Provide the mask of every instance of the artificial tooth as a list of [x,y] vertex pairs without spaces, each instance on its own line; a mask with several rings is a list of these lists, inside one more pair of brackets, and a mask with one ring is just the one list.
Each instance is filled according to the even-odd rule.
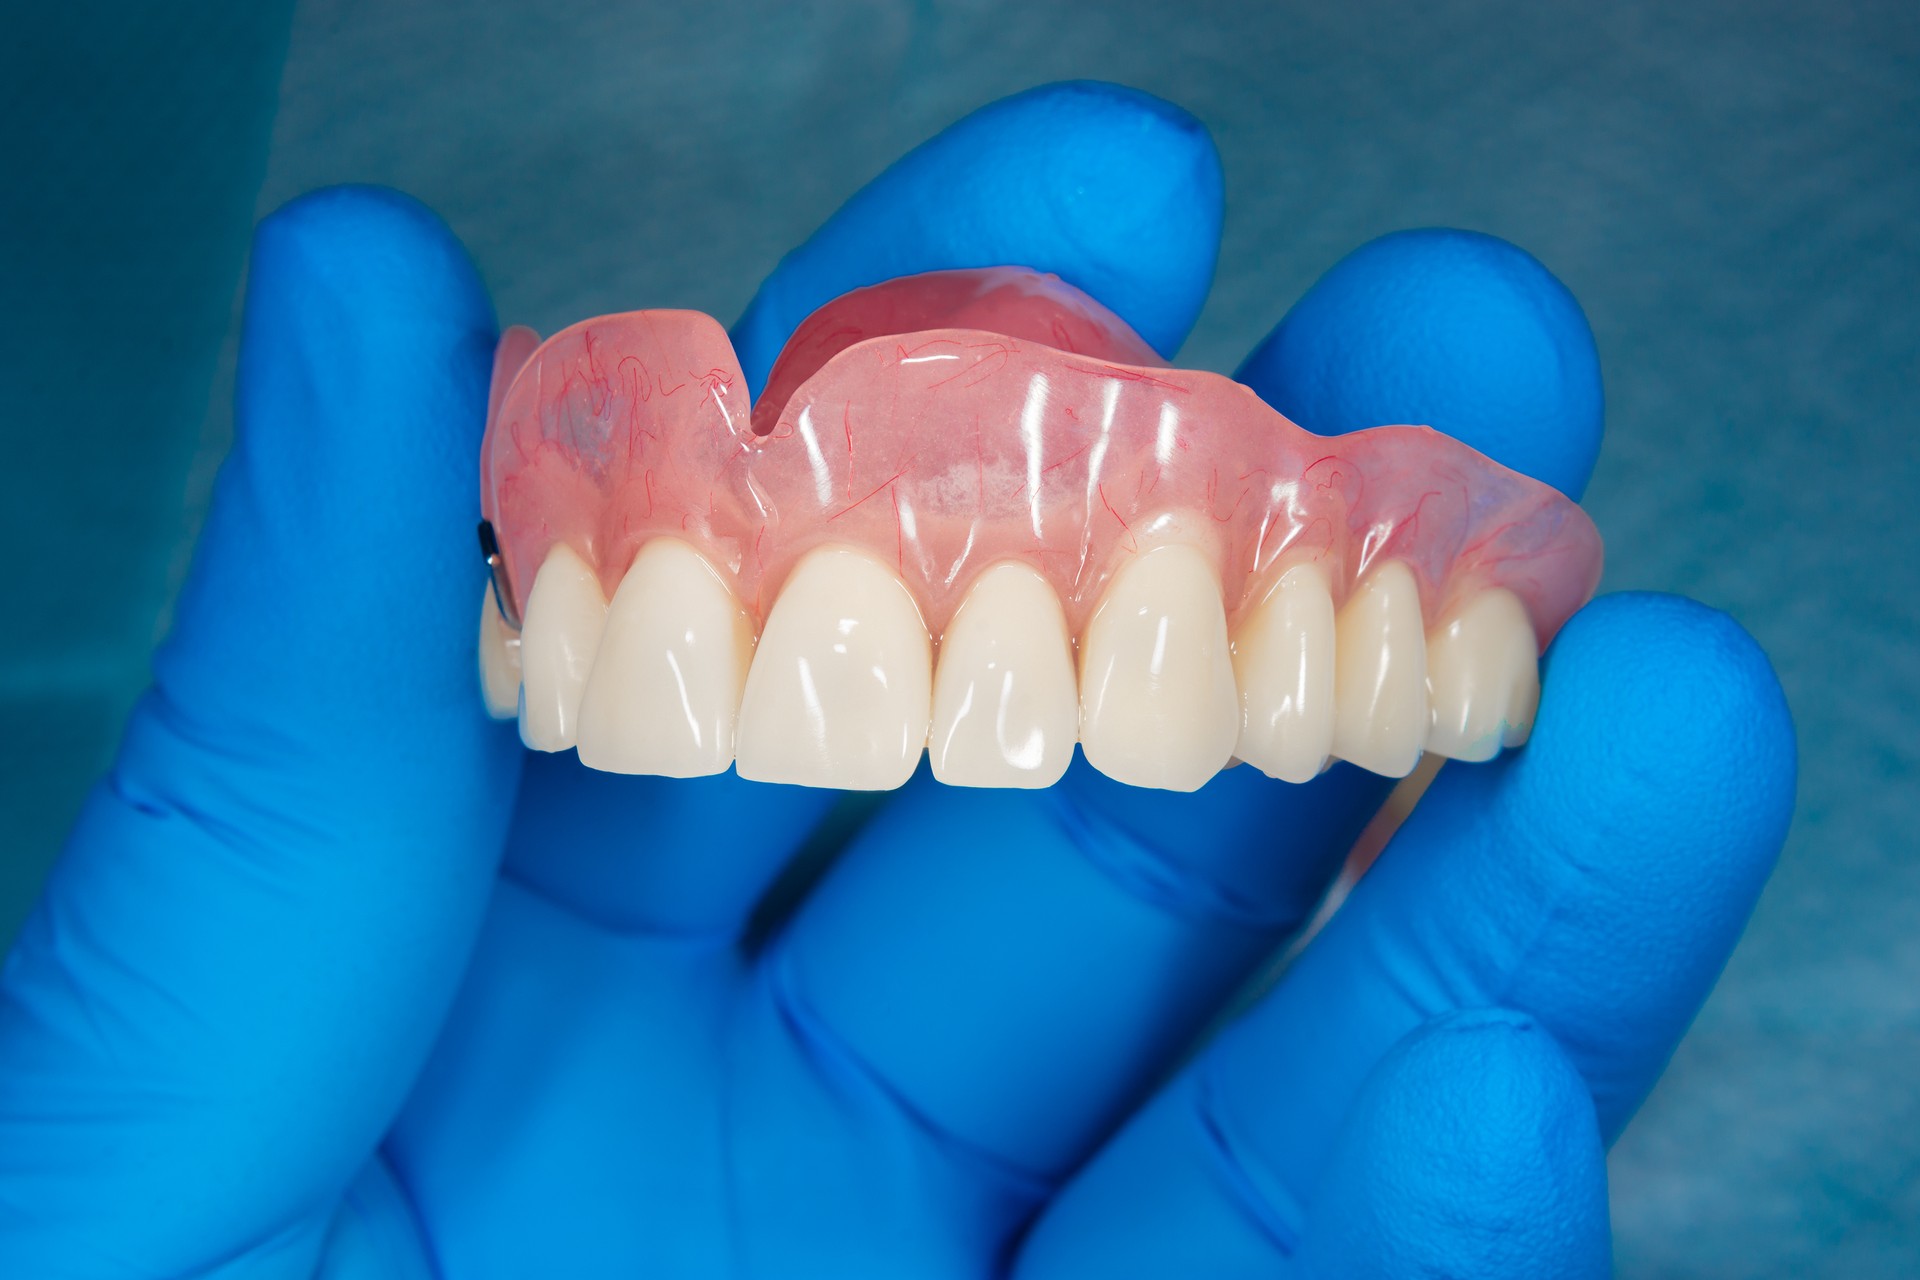
[[1218,575],[1206,557],[1192,545],[1172,541],[1153,548],[1123,566],[1114,576],[1086,628],[1082,644],[1080,676],[1080,737],[1088,762],[1105,774],[1130,785],[1181,791],[1194,791],[1224,767],[1235,749],[1240,719]]
[[1387,777],[1405,777],[1418,762],[1429,732],[1425,640],[1417,585],[1410,569],[1399,561],[1388,561],[1359,584],[1336,618],[1335,703],[1332,754]]
[[498,606],[493,586],[490,582],[485,590],[480,624],[478,654],[481,685],[487,712],[497,720],[511,720],[517,713],[521,678],[520,635],[507,626]]
[[644,544],[620,583],[607,610],[606,623],[579,708],[578,758],[589,767],[613,772],[688,777],[722,773],[733,761],[736,720],[753,646],[752,622],[723,577],[692,546],[675,538],[657,537]]
[[1334,717],[1335,619],[1328,579],[1322,567],[1307,562],[1288,569],[1259,604],[1243,620],[1233,639],[1233,665],[1239,692],[1241,723],[1236,755],[1272,777],[1297,784],[1317,777],[1332,749]]
[[1009,562],[990,567],[975,582],[944,633],[934,677],[930,764],[935,779],[958,786],[1042,788],[1058,780],[1072,759],[1078,716],[1071,645],[1062,605],[1044,577],[1027,565]]
[[1508,589],[1494,588],[1475,595],[1458,614],[1428,637],[1428,674],[1434,714],[1426,748],[1448,758],[1470,761],[1489,760],[1505,746],[1519,746],[1529,734],[1539,698],[1538,655],[1534,630],[1521,601]]
[[601,638],[608,608],[593,570],[566,543],[556,542],[538,571],[528,598],[521,640],[523,702],[520,711],[520,731],[524,744],[534,750],[559,751],[576,745],[580,702]]
[[736,769],[741,777],[762,781],[857,790],[892,789],[908,781],[927,742],[931,699],[931,642],[912,595],[891,569],[866,552],[846,545],[827,545],[810,552],[793,570],[770,612],[746,680],[736,740]]

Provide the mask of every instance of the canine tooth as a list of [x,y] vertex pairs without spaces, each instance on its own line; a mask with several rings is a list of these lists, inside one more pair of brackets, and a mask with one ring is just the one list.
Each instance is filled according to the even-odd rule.
[[517,714],[521,678],[520,635],[507,626],[499,610],[493,586],[489,582],[484,593],[478,645],[479,672],[486,709],[494,719],[513,720]]
[[1317,776],[1331,751],[1334,720],[1335,618],[1327,577],[1319,565],[1308,563],[1292,566],[1242,622],[1232,641],[1234,669],[1239,691],[1241,724],[1237,755],[1273,778],[1300,784]]
[[531,750],[560,751],[576,745],[580,702],[604,627],[607,605],[593,570],[566,543],[555,543],[538,571],[529,594],[521,640],[523,698],[520,716],[521,739]]
[[746,680],[736,740],[736,768],[741,777],[763,781],[858,790],[890,789],[902,785],[911,777],[927,741],[931,699],[931,642],[912,596],[892,570],[861,549],[829,544],[807,554],[792,572],[770,612]]
[[1239,713],[1218,576],[1204,555],[1193,546],[1175,542],[1154,547],[1118,570],[1088,623],[1082,645],[1080,679],[1081,746],[1093,767],[1129,785],[1194,791],[1225,766],[1237,743]]
[[1389,561],[1360,583],[1336,618],[1335,701],[1333,754],[1388,778],[1406,776],[1419,760],[1429,731],[1425,641],[1417,586],[1410,570],[1402,562]]
[[578,758],[591,768],[622,773],[691,777],[723,772],[733,761],[736,719],[753,645],[752,622],[724,579],[693,547],[676,538],[656,537],[642,546],[608,605],[606,623],[579,708]]
[[1538,655],[1533,627],[1520,600],[1508,589],[1496,588],[1479,593],[1450,621],[1428,637],[1428,676],[1434,710],[1426,749],[1450,758],[1469,761],[1490,760],[1504,746],[1518,746],[1530,731],[1539,696]]
[[1042,788],[1060,779],[1072,759],[1078,716],[1071,643],[1059,599],[1043,577],[1029,566],[1008,562],[989,567],[973,585],[944,633],[934,677],[930,764],[935,779],[953,786]]

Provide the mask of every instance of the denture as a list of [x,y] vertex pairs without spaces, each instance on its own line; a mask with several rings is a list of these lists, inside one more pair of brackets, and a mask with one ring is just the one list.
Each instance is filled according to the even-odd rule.
[[1479,761],[1525,741],[1538,699],[1538,654],[1598,583],[1602,543],[1586,514],[1567,497],[1427,427],[1386,425],[1331,438],[1310,433],[1219,374],[1169,367],[1115,315],[1056,277],[1001,267],[907,277],[849,293],[809,316],[783,350],[756,405],[722,326],[698,312],[638,311],[581,322],[544,341],[516,326],[499,341],[482,461],[482,543],[495,570],[480,615],[480,668],[486,705],[540,751],[574,749],[590,768],[688,777],[734,769],[745,778],[852,790],[901,786],[928,752],[933,776],[951,785],[1043,787],[1061,777],[1077,744],[1093,767],[1131,785],[1191,791],[1237,759],[1283,781],[1308,781],[1337,758],[1397,778],[1427,753]]

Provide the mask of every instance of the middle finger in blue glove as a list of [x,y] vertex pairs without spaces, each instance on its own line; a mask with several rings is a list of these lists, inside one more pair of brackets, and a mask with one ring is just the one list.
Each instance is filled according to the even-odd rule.
[[[919,778],[856,841],[773,953],[773,996],[805,1005],[796,1023],[829,1032],[934,1127],[1044,1176],[1069,1168],[1121,1117],[1272,948],[1303,921],[1390,782],[1343,765],[1304,787],[1271,782],[1248,768],[1227,771],[1192,795],[1130,790],[1079,765],[1052,793],[951,791]],[[1302,424],[1331,434],[1379,422],[1428,422],[1578,491],[1592,462],[1600,410],[1596,358],[1584,316],[1563,287],[1527,254],[1487,237],[1432,231],[1370,244],[1333,269],[1293,311],[1242,375],[1270,403],[1315,415]]]

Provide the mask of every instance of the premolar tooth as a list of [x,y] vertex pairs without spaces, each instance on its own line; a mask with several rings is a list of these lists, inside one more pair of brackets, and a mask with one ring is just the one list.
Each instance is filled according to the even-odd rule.
[[733,762],[736,719],[753,646],[752,622],[723,578],[693,547],[675,538],[657,537],[642,546],[608,606],[604,632],[579,706],[578,753],[583,764],[605,771],[687,777],[721,773]]
[[485,589],[479,635],[478,656],[483,696],[488,714],[499,720],[513,720],[517,713],[521,679],[520,634],[507,627],[498,607],[493,586],[490,582]]
[[1389,561],[1360,583],[1336,619],[1334,755],[1389,778],[1406,776],[1419,760],[1429,729],[1425,641],[1417,586],[1410,570],[1402,562]]
[[1529,734],[1539,698],[1538,655],[1534,630],[1521,601],[1506,588],[1492,588],[1473,597],[1457,615],[1428,638],[1428,672],[1433,705],[1433,720],[1426,749],[1455,760],[1480,761],[1491,759],[1504,746],[1519,746]]
[[1239,713],[1218,576],[1205,556],[1193,546],[1175,542],[1156,546],[1120,568],[1088,623],[1082,645],[1080,677],[1081,741],[1089,763],[1115,779],[1133,785],[1191,792],[1221,770],[1234,751],[1239,727]]
[[576,743],[581,698],[604,628],[607,606],[594,571],[566,543],[555,543],[538,571],[528,598],[521,641],[523,700],[520,715],[521,740],[532,750],[563,751]]
[[1265,598],[1244,618],[1233,639],[1233,660],[1240,701],[1241,724],[1237,755],[1273,778],[1298,783],[1309,781],[1319,774],[1331,750],[1334,723],[1335,619],[1327,577],[1319,565],[1308,563],[1288,568]]
[[927,741],[931,699],[931,642],[914,600],[895,573],[866,552],[843,544],[815,548],[795,567],[770,612],[746,681],[739,717],[736,768],[741,777],[763,781],[858,790],[890,789],[902,785],[911,777]]
[[1008,562],[989,567],[974,583],[943,636],[934,680],[930,765],[936,780],[960,786],[1042,788],[1060,779],[1071,760],[1077,731],[1077,702],[1071,646],[1064,614],[1055,592],[1038,572],[1023,564]]

